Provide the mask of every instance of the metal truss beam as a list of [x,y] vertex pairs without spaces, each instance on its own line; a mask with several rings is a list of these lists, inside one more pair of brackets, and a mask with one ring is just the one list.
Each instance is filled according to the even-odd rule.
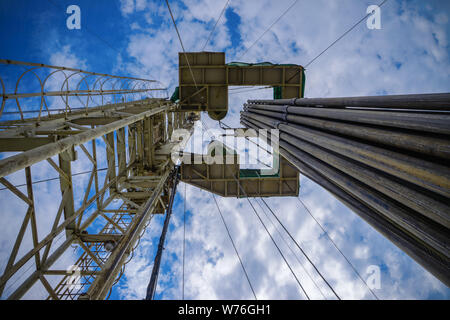
[[[120,279],[126,264],[132,257],[135,246],[155,214],[164,213],[169,199],[166,185],[173,166],[169,153],[154,155],[161,147],[165,150],[173,130],[180,127],[187,128],[192,127],[184,112],[180,114],[178,124],[167,127],[173,123],[174,104],[166,100],[147,98],[141,100],[104,105],[59,115],[52,115],[2,122],[0,134],[0,152],[24,151],[0,160],[0,182],[7,188],[2,192],[9,192],[25,204],[26,210],[0,281],[0,296],[9,299],[22,299],[38,283],[46,290],[49,299],[105,299],[113,286]],[[32,183],[32,171],[34,166],[45,161],[59,177],[60,199],[56,212],[47,212],[54,218],[47,234],[37,236],[40,222],[36,215],[36,204],[43,192]],[[92,170],[82,190],[74,190],[72,177],[73,167],[72,163],[78,159],[80,154],[84,155]],[[75,245],[72,269],[61,270],[57,263],[63,256],[68,254]],[[13,185],[10,175],[23,172],[26,180],[26,191]],[[99,152],[106,153],[107,171],[99,171]],[[26,243],[27,232],[31,232],[31,244]],[[27,267],[35,269],[27,272]]]

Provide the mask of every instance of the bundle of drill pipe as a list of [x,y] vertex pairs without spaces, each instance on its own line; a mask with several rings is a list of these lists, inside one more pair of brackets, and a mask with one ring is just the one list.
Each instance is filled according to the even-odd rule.
[[426,94],[337,98],[302,98],[270,100],[249,100],[241,113],[241,123],[249,129],[279,129],[279,153],[290,162],[303,174],[327,190],[425,268],[450,287],[449,249],[450,241],[450,93],[435,94]]

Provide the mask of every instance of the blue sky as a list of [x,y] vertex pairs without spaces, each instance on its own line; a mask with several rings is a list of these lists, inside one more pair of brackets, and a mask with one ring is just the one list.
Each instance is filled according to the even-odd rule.
[[[135,76],[159,80],[172,91],[178,80],[177,70],[179,43],[164,1],[135,0],[63,1],[56,0],[24,1],[0,1],[0,34],[2,38],[1,58],[75,67],[98,72]],[[319,97],[444,92],[450,89],[449,31],[450,5],[449,1],[408,1],[390,0],[381,8],[382,30],[370,30],[362,23],[307,69],[305,97]],[[366,0],[301,0],[242,58],[246,49],[294,0],[231,0],[206,50],[225,51],[227,61],[290,63],[305,64],[364,15],[368,6],[378,2]],[[317,185],[302,176],[300,196],[365,279],[368,265],[378,265],[381,270],[381,288],[375,292],[382,299],[449,299],[450,290]],[[227,299],[253,298],[209,194],[188,185],[186,273],[186,298]],[[292,276],[252,213],[247,201],[234,199],[218,199],[259,298],[298,299],[301,295]],[[371,299],[370,295],[296,199],[274,198],[267,200],[344,299]],[[226,0],[169,1],[187,51],[201,50]],[[143,238],[134,258],[128,265],[124,276],[112,292],[111,299],[140,299],[144,296],[163,218],[156,216]],[[184,185],[180,184],[162,263],[157,299],[177,299],[181,297],[181,260],[183,191]],[[271,98],[271,89],[229,95],[229,114],[223,121],[229,125],[239,126],[239,111],[246,100],[252,98]],[[76,3],[81,9],[81,30],[67,30],[65,8]],[[314,298],[322,298],[292,256],[287,254],[301,280]],[[209,127],[218,128],[217,124],[204,115]],[[51,190],[57,187],[57,183],[43,187]]]

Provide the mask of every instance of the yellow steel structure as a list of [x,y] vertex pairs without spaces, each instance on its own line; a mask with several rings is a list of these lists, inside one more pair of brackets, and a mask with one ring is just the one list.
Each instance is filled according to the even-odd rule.
[[302,97],[303,67],[298,65],[267,65],[261,64],[249,65],[237,63],[225,64],[225,53],[221,52],[188,52],[179,54],[179,103],[181,111],[207,111],[209,115],[212,119],[219,120],[226,116],[228,108],[228,86],[266,86],[281,87],[282,98],[295,98]]

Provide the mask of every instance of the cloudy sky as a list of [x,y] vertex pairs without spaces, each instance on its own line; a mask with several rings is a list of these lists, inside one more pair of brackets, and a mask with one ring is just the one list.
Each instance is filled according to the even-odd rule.
[[[0,54],[2,58],[82,68],[93,71],[134,76],[159,80],[172,92],[178,81],[177,64],[181,47],[164,1],[136,0],[104,1],[17,1],[0,2],[0,33],[3,41]],[[381,9],[381,30],[369,30],[364,21],[306,69],[305,97],[322,97],[447,92],[450,86],[449,30],[450,2],[444,0],[422,1],[388,0]],[[366,14],[367,7],[382,1],[364,0],[231,0],[204,50],[226,52],[226,61],[262,62],[306,64]],[[373,290],[380,299],[449,299],[450,290],[315,183],[301,176],[300,198],[363,277],[367,279],[370,265],[381,269],[381,288]],[[252,293],[210,194],[187,185],[186,259],[185,264],[185,298],[190,299],[253,299]],[[258,299],[304,299],[303,293],[246,199],[228,199],[217,197],[218,201]],[[301,204],[297,198],[273,198],[266,200],[342,299],[373,299],[372,295]],[[227,0],[172,0],[170,4],[187,51],[201,51]],[[180,183],[163,258],[156,299],[181,299],[184,184]],[[163,217],[157,217],[152,222],[122,279],[114,288],[111,299],[139,299],[144,298]],[[290,250],[268,217],[269,213],[259,200],[251,200],[310,297],[316,299],[334,299],[333,294],[296,248],[290,244],[295,254]],[[241,92],[233,90],[229,97],[229,111],[224,123],[239,128],[239,112],[247,99],[272,97],[271,89]],[[12,224],[1,233],[1,266],[3,271],[11,237],[8,232],[21,223],[14,215],[14,203],[9,201],[5,191],[0,191],[0,202],[8,205],[3,214]],[[67,30],[65,8],[76,3],[81,9],[81,30]],[[42,208],[57,210],[49,194],[58,190],[58,182],[42,184]],[[293,3],[292,7],[250,50],[246,50]],[[52,173],[44,164],[36,173],[41,179]],[[204,119],[210,128],[218,128],[218,124],[204,115]],[[81,172],[87,159],[81,158],[74,166]],[[39,286],[30,297],[41,297],[45,292]],[[86,181],[86,177],[76,181],[81,187]],[[20,182],[19,177],[10,181]]]

